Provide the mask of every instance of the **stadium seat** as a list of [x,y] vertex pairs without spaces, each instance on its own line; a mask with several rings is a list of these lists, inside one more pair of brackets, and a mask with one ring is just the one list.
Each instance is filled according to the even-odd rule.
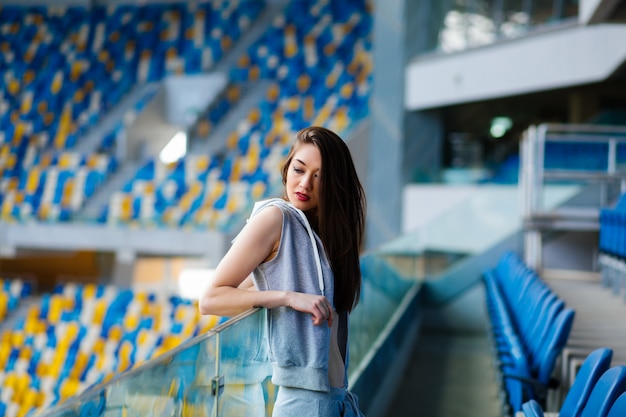
[[[580,417],[592,390],[599,379],[610,367],[613,351],[608,348],[598,348],[588,355],[578,371],[575,378],[574,382],[568,391],[559,411],[559,417]],[[535,401],[531,401],[523,404],[522,408],[528,416],[531,411],[526,411],[529,407],[534,410],[541,406]]]
[[560,414],[561,417],[579,417],[582,412],[592,390],[599,379],[610,367],[613,351],[608,348],[598,348],[588,355],[578,371],[576,375],[575,379],[566,396],[561,407]]
[[[618,397],[626,391],[626,366],[614,366],[603,373],[594,386],[589,395],[587,402],[579,415],[581,417],[606,417],[611,407]],[[534,400],[530,400],[529,402],[524,404],[522,408],[525,417],[544,417],[544,412],[540,405]]]
[[626,393],[623,393],[618,397],[612,405],[606,417],[621,417],[626,416]]
[[545,404],[549,388],[555,388],[557,381],[551,378],[558,358],[566,343],[572,326],[575,314],[540,278],[532,269],[528,268],[518,256],[511,252],[506,252],[500,259],[495,267],[482,274],[486,292],[487,310],[490,321],[490,334],[495,355],[495,361],[501,381],[505,403],[515,411],[520,411],[523,404],[530,399],[535,399],[541,405]]

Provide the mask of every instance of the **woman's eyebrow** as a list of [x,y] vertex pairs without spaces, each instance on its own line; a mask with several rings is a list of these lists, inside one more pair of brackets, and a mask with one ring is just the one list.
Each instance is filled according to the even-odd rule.
[[299,159],[295,158],[296,161],[304,165],[305,165],[307,164],[303,161]]

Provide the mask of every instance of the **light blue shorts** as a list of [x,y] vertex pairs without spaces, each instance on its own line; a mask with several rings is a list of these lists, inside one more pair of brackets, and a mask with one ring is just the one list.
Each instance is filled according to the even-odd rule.
[[279,387],[277,396],[273,411],[272,417],[364,417],[359,409],[357,396],[345,389],[332,387],[330,392],[322,392],[286,387]]

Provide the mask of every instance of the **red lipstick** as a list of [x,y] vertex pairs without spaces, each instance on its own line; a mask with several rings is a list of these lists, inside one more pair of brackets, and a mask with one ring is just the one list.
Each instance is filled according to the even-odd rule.
[[297,192],[295,194],[298,199],[298,200],[302,201],[306,201],[310,200],[310,197],[305,194]]

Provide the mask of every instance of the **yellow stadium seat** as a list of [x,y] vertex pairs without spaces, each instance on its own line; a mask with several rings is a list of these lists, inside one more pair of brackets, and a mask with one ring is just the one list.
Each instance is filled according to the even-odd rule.
[[307,96],[304,100],[303,107],[303,116],[305,120],[309,120],[312,119],[315,112],[315,107],[313,98],[311,96]]
[[303,93],[309,90],[311,83],[311,79],[309,75],[307,74],[302,74],[297,78],[296,83],[299,93]]
[[337,45],[333,42],[331,42],[324,46],[323,51],[326,56],[331,56],[335,54],[337,47]]
[[21,345],[20,344],[19,349],[20,347],[19,358],[25,361],[29,362],[32,357],[32,347],[27,345]]
[[5,369],[7,362],[8,358],[10,357],[11,347],[9,343],[3,341],[1,342],[0,343],[0,368]]
[[33,93],[32,91],[28,91],[23,94],[22,95],[22,99],[20,108],[20,112],[23,114],[27,114],[31,111],[33,102]]
[[68,378],[63,381],[59,391],[60,396],[64,399],[72,396],[77,394],[80,387],[80,381],[76,379],[72,378]]
[[103,323],[104,318],[106,311],[106,304],[107,304],[106,300],[101,299],[96,301],[96,303],[93,314],[93,321],[92,319],[93,324],[101,326]]
[[50,88],[50,90],[52,94],[57,95],[60,91],[63,85],[63,72],[59,70],[55,72]]
[[266,189],[266,184],[260,181],[256,181],[252,186],[251,190],[251,194],[254,200],[258,200],[260,199],[264,196]]
[[228,136],[227,140],[226,145],[229,149],[235,149],[237,145],[239,138],[239,137],[236,132],[231,132]]
[[5,319],[4,318],[6,317],[8,308],[7,309],[8,303],[8,295],[4,292],[0,292],[0,321]]
[[355,88],[354,87],[353,83],[349,82],[342,85],[342,86],[339,93],[342,98],[347,99],[353,96]]
[[48,110],[48,105],[47,101],[42,100],[38,102],[37,107],[37,112],[42,116],[46,114]]
[[14,348],[18,348],[22,346],[23,346],[25,340],[25,336],[23,331],[17,330],[13,330],[11,333],[11,344]]
[[225,34],[220,38],[220,43],[222,50],[226,51],[230,49],[233,43],[233,41],[231,37]]
[[10,389],[13,391],[17,382],[16,381],[16,375],[10,372],[5,375],[5,376],[3,384],[3,389]]
[[118,342],[122,339],[123,333],[123,329],[118,325],[114,325],[110,327],[108,335],[107,334],[108,339],[113,341]]
[[241,97],[241,89],[238,85],[232,84],[227,87],[225,95],[226,95],[226,99],[231,103],[237,102]]
[[210,134],[211,130],[211,124],[208,120],[204,119],[200,119],[196,127],[196,132],[199,137],[206,137]]
[[7,91],[12,95],[17,95],[19,92],[21,87],[19,81],[15,79],[11,79],[7,84]]
[[286,42],[284,49],[284,53],[285,57],[290,58],[294,57],[297,53],[298,52],[298,48],[296,43],[292,41],[293,42]]
[[139,323],[139,317],[135,314],[126,314],[124,318],[124,329],[127,331],[132,331],[136,329],[138,327]]
[[89,355],[84,352],[77,352],[75,361],[73,366],[70,372],[70,378],[77,380],[79,380],[81,375],[87,367],[89,359]]
[[31,382],[31,376],[27,373],[20,374],[15,374],[14,386],[13,387],[14,391],[14,395],[13,400],[18,403],[21,402],[23,393],[26,392]]
[[250,59],[249,55],[247,53],[243,53],[239,58],[237,62],[237,65],[242,68],[244,68],[249,67],[251,62]]
[[49,305],[49,309],[47,319],[52,323],[58,323],[60,320],[62,311],[63,303],[62,299],[58,295],[53,295],[50,299]]
[[61,206],[64,207],[70,207],[71,205],[74,189],[74,178],[70,178],[66,180],[66,181],[63,188],[63,193],[61,202]]
[[259,67],[257,65],[253,65],[253,66],[249,68],[248,75],[249,79],[253,81],[258,80],[260,77],[261,72]]
[[15,130],[13,138],[12,143],[16,145],[20,144],[26,132],[26,124],[21,122],[15,125]]
[[24,416],[34,408],[41,407],[42,403],[42,396],[40,392],[32,388],[28,388],[22,397],[21,405],[20,410],[18,416]]
[[121,343],[119,349],[119,353],[118,364],[116,372],[121,372],[126,370],[130,368],[132,364],[132,357],[131,357],[134,347],[131,342],[126,340]]
[[98,337],[94,342],[92,349],[92,353],[96,355],[97,357],[101,357],[104,356],[105,348],[105,340],[100,337]]

